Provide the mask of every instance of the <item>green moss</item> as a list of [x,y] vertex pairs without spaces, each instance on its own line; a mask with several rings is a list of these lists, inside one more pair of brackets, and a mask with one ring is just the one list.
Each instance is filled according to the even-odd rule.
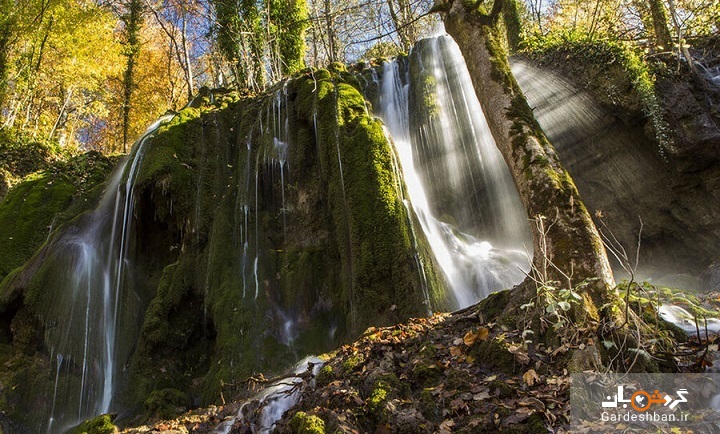
[[195,204],[195,183],[197,179],[193,174],[197,165],[195,146],[201,145],[202,130],[200,117],[201,113],[201,108],[187,107],[176,114],[170,121],[158,128],[154,136],[146,141],[143,147],[136,147],[135,152],[143,152],[140,168],[137,174],[135,182],[137,190],[152,187],[155,193],[156,218],[161,218],[174,214],[189,215]]
[[383,419],[385,411],[385,405],[389,399],[392,392],[391,386],[386,381],[378,381],[375,385],[369,397],[366,402],[369,413],[379,420]]
[[330,64],[328,69],[332,72],[338,73],[347,72],[347,68],[346,67],[343,63],[338,62],[334,62]]
[[343,363],[343,370],[345,374],[350,373],[359,368],[365,360],[363,354],[359,353],[346,359]]
[[325,434],[325,422],[317,416],[307,414],[307,413],[301,411],[294,414],[289,423],[288,427],[293,434]]
[[[398,184],[393,167],[392,151],[383,132],[381,124],[366,114],[364,97],[352,85],[336,80],[319,80],[304,77],[298,85],[297,108],[301,118],[317,123],[316,135],[322,174],[328,190],[328,197],[342,265],[342,287],[340,304],[350,312],[349,329],[359,331],[370,325],[366,318],[375,318],[374,325],[395,322],[400,318],[424,313],[421,284],[418,273],[406,265],[413,263],[413,246],[407,213],[398,194]],[[388,311],[394,300],[409,300],[394,312]],[[436,288],[438,284],[435,279],[431,284]]]
[[0,170],[4,171],[11,180],[20,179],[34,172],[44,170],[51,166],[53,162],[64,157],[61,149],[56,143],[50,142],[40,142],[35,140],[27,134],[15,129],[4,128],[0,130]]
[[[158,285],[156,295],[146,310],[145,318],[138,341],[136,353],[130,368],[131,374],[127,396],[128,404],[135,406],[144,402],[146,409],[153,413],[166,413],[169,407],[161,405],[163,400],[169,397],[173,408],[187,404],[187,400],[180,402],[172,390],[179,389],[187,392],[194,391],[192,380],[206,372],[210,361],[208,354],[212,344],[212,336],[205,330],[207,325],[204,321],[201,302],[190,286],[190,277],[194,271],[187,262],[170,264],[164,270]],[[148,402],[147,397],[154,394],[155,398]]]
[[433,394],[434,388],[424,388],[421,393],[420,398],[420,410],[423,415],[427,420],[432,421],[437,423],[442,420],[442,408],[438,405],[436,397]]
[[440,382],[443,376],[442,369],[431,359],[428,363],[420,362],[413,366],[411,377],[412,382],[415,387],[420,387],[425,388],[437,386]]
[[112,434],[118,432],[117,428],[113,423],[113,415],[105,414],[86,421],[79,425],[69,430],[67,434]]
[[166,388],[168,389],[156,390],[151,393],[145,401],[144,405],[149,415],[164,419],[168,419],[176,416],[186,410],[190,402],[189,396],[185,393],[173,388]]
[[317,387],[323,387],[333,381],[335,377],[332,366],[328,365],[325,365],[318,374],[315,379]]
[[513,355],[507,349],[504,343],[497,338],[493,338],[485,341],[477,342],[470,349],[468,354],[477,360],[490,366],[496,370],[508,374],[515,374],[518,368]]
[[109,172],[113,161],[96,153],[88,153],[73,158],[65,162],[58,162],[44,171],[30,175],[9,191],[4,201],[0,202],[0,282],[11,271],[29,259],[33,254],[50,236],[51,232],[65,222],[95,205],[99,197],[103,181]]

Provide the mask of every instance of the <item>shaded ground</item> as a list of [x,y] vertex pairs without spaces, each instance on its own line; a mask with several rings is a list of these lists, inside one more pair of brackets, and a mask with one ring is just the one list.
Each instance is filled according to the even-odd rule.
[[[328,362],[317,377],[315,387],[308,387],[299,404],[280,421],[276,433],[451,433],[504,432],[527,433],[566,432],[570,423],[569,374],[577,363],[576,356],[595,345],[592,339],[554,346],[545,344],[528,333],[499,323],[485,321],[477,305],[451,314],[440,314],[389,327],[368,329],[360,339],[328,355]],[[123,430],[122,433],[210,433],[237,414],[244,401],[238,401],[231,404],[192,411],[178,418]],[[658,350],[652,357],[668,359],[678,372],[712,370],[717,346],[712,333],[705,336],[702,318],[699,323],[702,339],[685,339],[681,333],[670,344],[671,352]],[[710,293],[698,298],[662,289],[651,298],[684,307],[698,317],[716,312],[720,302],[720,293]],[[249,433],[253,415],[258,416],[262,407],[249,400],[250,420],[234,421],[230,433]],[[659,320],[657,315],[648,313],[648,298],[632,297],[634,308],[651,322]],[[259,384],[252,381],[264,378],[257,374],[247,384],[259,390]],[[663,322],[657,322],[662,331],[673,327]],[[585,426],[586,431],[603,430],[608,428]],[[636,288],[635,292],[640,294],[646,290]]]

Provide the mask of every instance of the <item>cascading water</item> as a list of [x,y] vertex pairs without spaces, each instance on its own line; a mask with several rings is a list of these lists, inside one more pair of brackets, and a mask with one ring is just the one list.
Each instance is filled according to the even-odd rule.
[[47,426],[47,433],[61,432],[78,422],[95,415],[109,412],[117,385],[122,375],[117,368],[127,357],[128,349],[118,346],[119,331],[139,330],[139,323],[132,313],[134,307],[138,307],[138,299],[126,281],[127,269],[130,265],[128,255],[130,249],[134,198],[134,183],[145,152],[144,145],[161,124],[169,119],[168,114],[150,126],[135,148],[135,154],[112,176],[100,205],[77,232],[64,234],[53,251],[65,272],[69,275],[68,290],[54,292],[54,299],[48,306],[47,316],[52,319],[46,332],[45,341],[52,350],[56,364],[54,384]]
[[293,368],[291,373],[269,385],[241,407],[237,415],[219,425],[213,433],[220,434],[226,434],[241,424],[241,431],[245,432],[249,429],[252,433],[267,434],[272,432],[277,422],[281,419],[285,412],[294,406],[299,400],[306,386],[313,387],[317,375],[326,362],[314,356],[308,356],[299,361]]
[[414,48],[408,63],[397,60],[383,64],[382,76],[378,78],[379,100],[375,102],[376,111],[384,121],[398,153],[409,198],[436,259],[446,276],[453,291],[458,307],[465,307],[497,290],[510,287],[523,279],[530,265],[522,244],[530,245],[529,229],[524,211],[506,165],[495,145],[473,90],[469,75],[458,47],[449,36],[421,40]]

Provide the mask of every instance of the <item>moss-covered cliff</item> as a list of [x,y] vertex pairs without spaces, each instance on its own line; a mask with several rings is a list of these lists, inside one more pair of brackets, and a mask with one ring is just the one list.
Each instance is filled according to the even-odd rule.
[[[444,288],[424,250],[418,255],[429,279],[417,264],[414,237],[401,193],[404,187],[380,122],[369,115],[356,79],[338,68],[331,71],[307,71],[259,96],[241,97],[234,93],[207,91],[158,129],[138,154],[139,170],[133,175],[126,167],[124,177],[134,176],[132,225],[127,243],[128,263],[120,284],[125,292],[121,317],[129,326],[116,333],[118,382],[112,408],[125,410],[124,415],[162,415],[203,403],[217,402],[241,392],[244,380],[255,373],[279,370],[306,353],[326,351],[372,325],[391,324],[442,306],[430,306],[425,294],[429,289],[433,300],[441,300]],[[113,218],[96,210],[68,223],[23,267],[0,285],[0,307],[3,311],[3,360],[19,360],[1,376],[3,407],[33,430],[43,429],[48,420],[37,417],[63,406],[52,399],[84,382],[80,343],[73,361],[56,357],[53,339],[63,321],[53,301],[72,288],[73,267],[79,259],[61,253],[71,237],[99,219]],[[3,205],[21,211],[14,198],[31,186],[14,189]],[[83,341],[74,328],[63,335]],[[28,420],[28,408],[36,409],[35,416]],[[53,193],[53,200],[65,201],[61,195]],[[30,253],[38,246],[23,245]]]

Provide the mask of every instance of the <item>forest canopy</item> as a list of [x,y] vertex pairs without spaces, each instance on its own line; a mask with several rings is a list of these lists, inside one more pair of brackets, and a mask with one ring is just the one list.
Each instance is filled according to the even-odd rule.
[[[176,110],[185,105],[202,86],[217,87],[234,86],[253,93],[306,66],[319,67],[334,62],[353,62],[366,58],[385,57],[410,50],[416,39],[438,31],[438,18],[430,13],[432,0],[130,0],[0,0],[0,129],[5,147],[11,144],[43,143],[70,149],[96,149],[107,153],[125,152],[146,126],[166,110]],[[710,0],[599,0],[528,0],[503,2],[511,7],[504,13],[512,47],[530,47],[545,39],[572,34],[583,38],[628,41],[647,52],[670,51],[686,40],[716,34],[720,25],[720,4]]]

